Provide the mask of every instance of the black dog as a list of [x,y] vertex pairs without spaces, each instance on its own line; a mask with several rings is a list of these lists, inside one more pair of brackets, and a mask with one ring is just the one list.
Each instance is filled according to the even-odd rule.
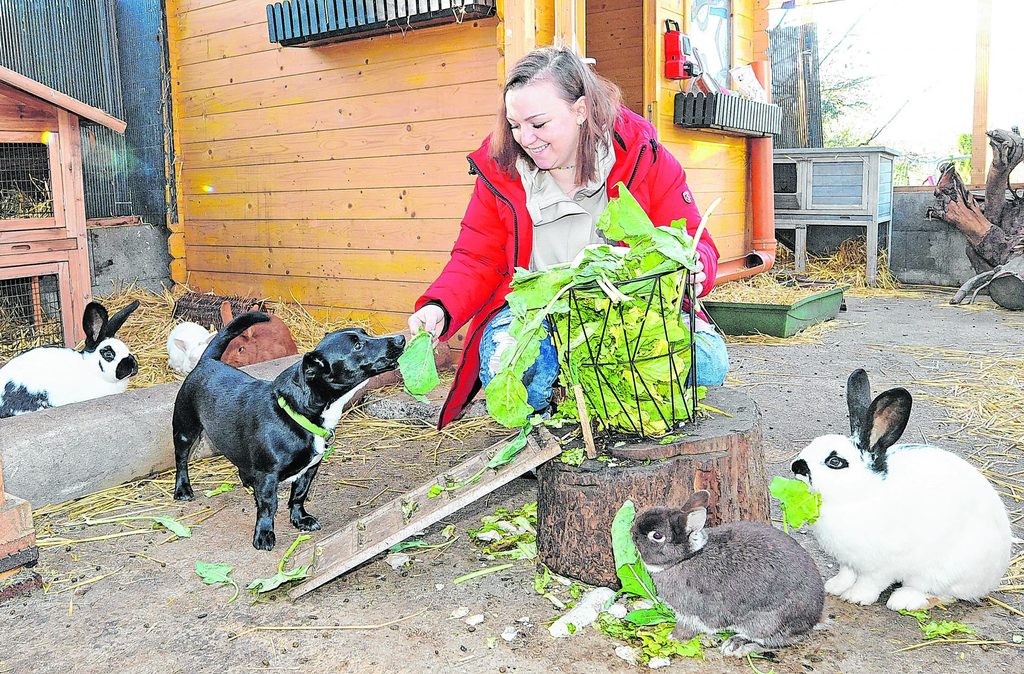
[[275,546],[274,520],[278,503],[278,485],[292,483],[289,505],[291,523],[301,531],[319,530],[319,521],[304,510],[304,502],[345,404],[371,376],[396,368],[406,340],[401,336],[373,338],[360,329],[345,329],[327,334],[314,349],[272,381],[260,380],[219,361],[228,343],[252,325],[270,320],[263,312],[249,312],[234,319],[211,341],[194,370],[186,377],[176,398],[172,420],[176,465],[175,500],[192,500],[193,494],[188,475],[188,459],[191,450],[204,431],[214,446],[238,468],[242,484],[253,489],[258,512],[252,546],[267,551]]

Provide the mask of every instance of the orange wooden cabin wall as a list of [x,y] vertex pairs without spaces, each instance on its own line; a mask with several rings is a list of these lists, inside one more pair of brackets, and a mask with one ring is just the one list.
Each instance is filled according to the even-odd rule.
[[498,95],[496,19],[411,31],[316,48],[282,48],[268,41],[264,5],[246,0],[215,4],[207,0],[168,2],[168,13],[177,158],[179,221],[171,238],[172,275],[196,289],[299,301],[313,312],[369,321],[374,330],[400,330],[415,301],[448,258],[473,184],[465,157],[480,144],[492,125]]
[[[268,42],[264,3],[245,0],[169,0],[167,4],[174,113],[179,222],[171,224],[172,277],[197,289],[298,301],[313,311],[367,320],[375,330],[400,330],[415,300],[447,260],[473,184],[464,158],[490,131],[503,72],[503,11],[520,5],[500,5],[499,18],[411,31],[315,48],[283,48]],[[725,260],[745,257],[750,247],[749,183],[746,139],[729,134],[683,130],[671,124],[675,83],[661,78],[663,19],[674,18],[686,26],[679,3],[666,0],[592,0],[587,10],[587,34],[613,39],[587,38],[587,52],[598,58],[598,69],[622,85],[628,105],[642,111],[645,87],[654,93],[654,108],[646,115],[657,124],[663,141],[684,165],[701,207],[720,195],[724,199],[710,227]],[[734,63],[753,60],[755,0],[734,0]],[[548,0],[525,3],[532,16],[537,45],[549,44],[554,34],[554,3]],[[644,1],[657,15],[657,30],[639,25]],[[655,76],[644,75],[643,62],[654,63]]]

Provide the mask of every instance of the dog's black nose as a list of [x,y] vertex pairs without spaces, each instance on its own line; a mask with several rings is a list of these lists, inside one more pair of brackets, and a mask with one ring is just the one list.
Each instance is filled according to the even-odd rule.
[[801,475],[810,478],[810,472],[809,467],[805,460],[801,459],[792,462],[791,469],[794,474]]

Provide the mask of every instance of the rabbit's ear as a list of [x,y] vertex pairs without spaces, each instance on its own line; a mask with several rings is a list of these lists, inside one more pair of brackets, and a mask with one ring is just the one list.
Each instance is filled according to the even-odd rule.
[[89,352],[95,350],[99,343],[104,337],[104,329],[108,322],[108,313],[105,307],[101,304],[97,302],[90,302],[86,307],[83,316],[83,327],[85,335],[85,344],[84,351]]
[[685,533],[685,537],[689,537],[693,533],[701,530],[705,526],[707,518],[707,509],[710,497],[709,491],[699,490],[689,497],[680,510],[676,518],[673,518],[673,531],[675,535],[677,528],[682,528]]
[[120,310],[113,315],[106,324],[103,330],[103,338],[113,337],[127,319],[140,305],[139,300],[135,300],[130,304]]
[[226,326],[233,318],[231,307],[229,302],[225,300],[221,302],[220,309],[220,314],[222,322],[222,325]]
[[871,403],[870,386],[867,373],[864,369],[858,369],[849,376],[847,384],[847,399],[852,437],[857,441],[859,448],[863,451],[868,450],[867,437],[870,427],[868,412]]
[[886,470],[886,450],[900,439],[907,426],[912,408],[912,396],[905,388],[894,388],[882,393],[872,402],[868,414],[870,421],[868,436],[863,451],[867,451],[871,458],[870,469],[883,474]]
[[188,349],[188,346],[183,339],[175,338],[173,341],[174,346],[181,351],[185,353]]

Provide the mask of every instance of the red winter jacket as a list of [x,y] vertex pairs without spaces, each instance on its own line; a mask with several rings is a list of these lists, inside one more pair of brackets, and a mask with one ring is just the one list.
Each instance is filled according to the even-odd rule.
[[[416,310],[431,302],[442,304],[449,320],[440,339],[447,340],[468,322],[472,321],[452,387],[440,414],[438,428],[443,427],[458,416],[479,390],[479,341],[485,326],[503,306],[516,266],[528,267],[531,256],[533,226],[526,205],[526,196],[521,181],[506,174],[488,157],[489,137],[479,149],[469,155],[470,173],[478,176],[451,258],[437,279],[416,303]],[[607,181],[609,198],[618,196],[617,183],[623,182],[656,225],[663,226],[685,216],[689,233],[694,235],[701,218],[680,163],[658,143],[654,126],[623,106],[613,133],[616,160]],[[714,286],[719,254],[706,229],[696,247],[707,277],[702,294],[707,294]]]

